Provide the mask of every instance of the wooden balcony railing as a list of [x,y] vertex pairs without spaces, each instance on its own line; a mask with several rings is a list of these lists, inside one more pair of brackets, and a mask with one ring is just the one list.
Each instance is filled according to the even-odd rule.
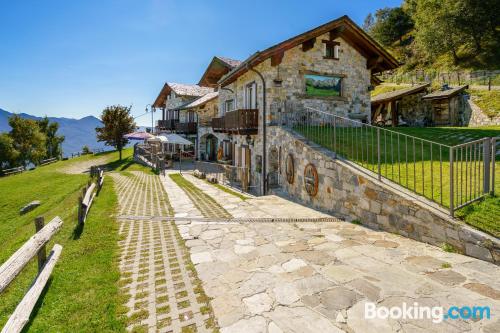
[[223,132],[225,131],[224,126],[224,117],[219,117],[215,118],[212,118],[212,128],[214,132]]
[[176,126],[176,122],[177,123],[180,121],[177,119],[168,119],[166,120],[158,120],[157,123],[157,128],[160,130],[175,130]]
[[220,132],[245,135],[250,134],[256,134],[258,130],[258,109],[238,109],[238,110],[227,112],[223,117],[217,118],[212,118],[212,127],[215,132]]
[[177,133],[190,134],[195,134],[197,131],[197,123],[195,122],[179,122],[175,124],[175,130]]

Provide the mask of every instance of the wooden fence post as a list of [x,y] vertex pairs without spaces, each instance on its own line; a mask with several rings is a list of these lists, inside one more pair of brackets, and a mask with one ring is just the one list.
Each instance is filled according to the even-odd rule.
[[[43,267],[46,261],[46,245],[42,246],[38,252],[37,256],[38,258],[38,273],[42,272]],[[44,219],[43,215],[35,218],[35,225],[36,233],[38,233],[44,226]]]

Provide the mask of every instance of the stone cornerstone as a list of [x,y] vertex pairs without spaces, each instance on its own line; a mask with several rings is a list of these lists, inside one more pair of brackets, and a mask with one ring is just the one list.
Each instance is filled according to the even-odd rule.
[[[281,188],[292,199],[321,210],[339,215],[348,220],[359,220],[362,224],[372,228],[391,232],[437,246],[447,243],[469,256],[500,264],[500,241],[494,237],[472,228],[460,221],[452,218],[431,202],[406,190],[395,184],[378,180],[374,174],[363,171],[346,161],[335,159],[334,153],[315,145],[307,143],[306,139],[297,134],[288,132],[277,126],[271,126],[268,133],[270,150],[276,147],[281,147]],[[316,167],[319,179],[317,196],[311,197],[307,192],[304,185],[304,169],[310,162]],[[288,154],[293,155],[294,175],[291,185],[286,178],[286,159]]]

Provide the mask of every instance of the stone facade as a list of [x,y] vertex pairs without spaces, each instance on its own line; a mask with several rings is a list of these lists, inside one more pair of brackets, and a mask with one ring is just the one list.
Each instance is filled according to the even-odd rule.
[[[281,64],[275,67],[271,66],[271,59],[267,59],[254,68],[263,75],[266,85],[266,94],[267,124],[271,124],[277,120],[278,114],[286,105],[293,105],[293,107],[309,107],[347,117],[354,113],[366,115],[368,121],[370,116],[370,95],[369,91],[371,71],[367,69],[367,60],[357,51],[341,38],[336,39],[340,44],[339,60],[323,58],[325,53],[323,39],[328,39],[329,35],[325,34],[317,37],[313,48],[303,53],[300,45],[285,51]],[[251,157],[250,163],[252,178],[255,183],[261,183],[261,175],[258,171],[261,166],[259,161],[262,157],[262,126],[263,122],[262,113],[263,90],[262,81],[254,71],[248,71],[234,82],[219,90],[219,115],[223,114],[225,110],[225,101],[234,100],[234,109],[247,108],[245,104],[245,87],[255,81],[257,90],[256,106],[259,110],[259,127],[258,134],[252,137],[253,145],[250,145]],[[311,74],[334,75],[343,76],[341,97],[313,97],[305,95],[305,81],[304,74]],[[247,146],[245,136],[233,135],[232,141],[239,146]],[[275,80],[281,80],[281,85],[275,84]]]
[[[359,220],[362,224],[374,229],[379,229],[399,234],[423,242],[439,246],[446,243],[451,245],[466,255],[500,264],[500,240],[472,228],[449,216],[429,201],[393,184],[390,186],[363,172],[346,162],[336,159],[331,151],[305,144],[303,139],[280,128],[274,126],[269,128],[269,148],[281,148],[281,175],[285,174],[285,161],[288,154],[293,155],[295,176],[292,184],[288,183],[285,176],[281,177],[281,188],[290,198],[315,208],[343,216],[349,220]],[[306,191],[304,185],[304,167],[310,163],[315,164],[319,177],[318,195],[311,197]]]
[[500,116],[495,117],[491,118],[485,114],[479,106],[475,104],[473,100],[469,99],[466,105],[465,118],[467,122],[466,125],[470,127],[485,126],[492,126],[496,125],[496,126],[500,125]]
[[424,126],[430,122],[432,118],[432,107],[430,102],[422,99],[422,98],[426,93],[425,91],[413,94],[402,97],[400,101],[399,113],[402,119],[410,126]]

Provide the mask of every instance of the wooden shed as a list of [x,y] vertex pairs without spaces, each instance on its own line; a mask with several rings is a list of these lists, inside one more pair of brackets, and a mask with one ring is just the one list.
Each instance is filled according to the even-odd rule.
[[423,122],[425,110],[422,111],[422,105],[421,97],[427,93],[427,88],[431,84],[425,83],[406,88],[384,93],[374,96],[371,100],[371,104],[372,116],[371,114],[372,123],[385,126],[396,126],[401,125],[400,123],[411,125],[418,125]]
[[465,99],[467,95],[465,91],[469,85],[465,85],[453,88],[449,87],[446,84],[441,90],[435,91],[422,97],[423,99],[431,102],[432,108],[432,122],[434,126],[458,126],[463,125],[463,119]]

